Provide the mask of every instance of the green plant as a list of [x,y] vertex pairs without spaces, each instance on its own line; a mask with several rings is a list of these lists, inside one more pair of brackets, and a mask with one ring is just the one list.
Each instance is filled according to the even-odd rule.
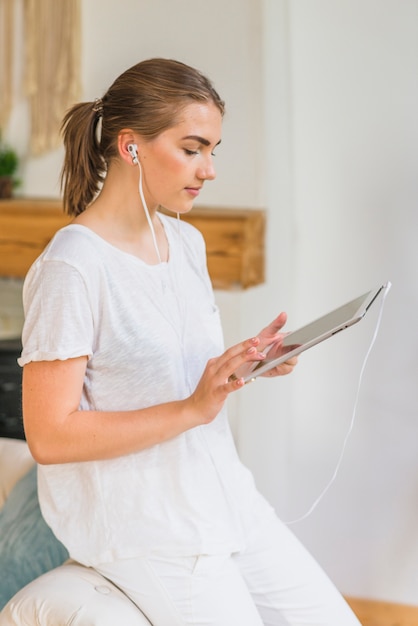
[[19,158],[14,149],[2,142],[1,131],[0,134],[0,198],[10,198],[13,193],[13,189],[19,186],[21,181],[15,176],[19,165]]
[[13,178],[17,170],[19,163],[19,159],[16,152],[8,146],[0,143],[0,176],[8,176]]

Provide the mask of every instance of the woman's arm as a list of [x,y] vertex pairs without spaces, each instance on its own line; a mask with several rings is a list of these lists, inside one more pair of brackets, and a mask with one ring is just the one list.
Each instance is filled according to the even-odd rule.
[[220,356],[209,360],[202,376],[193,394],[184,400],[159,404],[152,407],[129,411],[80,411],[79,407],[87,362],[87,356],[64,360],[31,362],[23,367],[23,412],[26,438],[35,460],[42,464],[48,464],[106,459],[133,453],[170,439],[191,428],[211,422],[220,411],[229,393],[241,388],[244,384],[242,379],[228,381],[229,376],[245,362],[260,360],[265,356],[256,351],[261,339],[253,338],[230,348]]

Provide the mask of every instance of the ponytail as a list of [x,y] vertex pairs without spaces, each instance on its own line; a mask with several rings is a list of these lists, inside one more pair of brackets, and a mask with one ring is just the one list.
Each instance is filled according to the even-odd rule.
[[93,201],[100,189],[106,172],[106,164],[104,159],[101,155],[100,146],[96,136],[96,131],[102,112],[101,108],[92,103],[85,102],[74,105],[65,115],[61,128],[64,142],[65,154],[61,175],[61,189],[63,193],[64,211],[70,215],[79,215]]

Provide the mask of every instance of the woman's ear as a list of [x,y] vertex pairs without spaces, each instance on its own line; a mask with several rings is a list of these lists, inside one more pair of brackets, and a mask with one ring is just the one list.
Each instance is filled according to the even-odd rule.
[[134,134],[130,131],[122,131],[118,136],[118,149],[120,157],[126,162],[136,165],[138,164],[138,147],[135,138]]

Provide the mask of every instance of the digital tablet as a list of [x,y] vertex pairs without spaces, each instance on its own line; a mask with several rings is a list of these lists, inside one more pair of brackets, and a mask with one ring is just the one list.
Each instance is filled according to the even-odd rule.
[[369,291],[310,323],[286,335],[280,345],[273,344],[266,349],[267,358],[257,363],[248,374],[244,376],[244,381],[249,382],[292,357],[323,341],[360,321],[364,316],[378,296],[389,284],[385,284]]

